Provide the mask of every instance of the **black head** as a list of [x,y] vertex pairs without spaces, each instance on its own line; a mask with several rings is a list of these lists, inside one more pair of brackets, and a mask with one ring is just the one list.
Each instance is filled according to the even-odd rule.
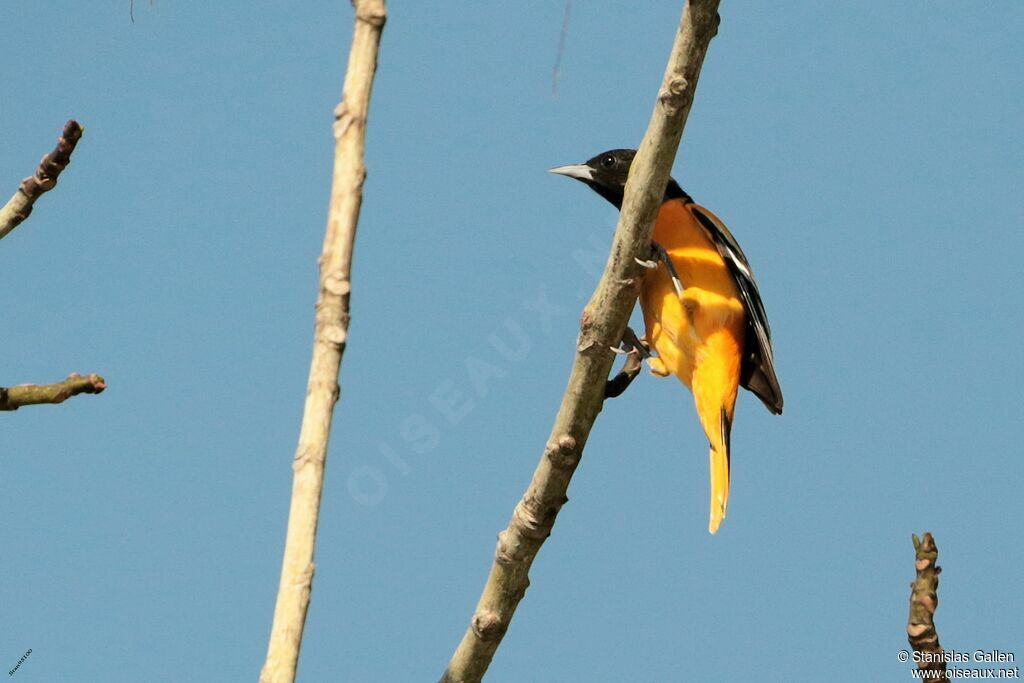
[[[621,209],[625,185],[631,165],[636,154],[636,149],[614,149],[599,154],[582,164],[570,165],[552,168],[550,172],[574,178],[586,184],[616,207]],[[673,179],[669,179],[664,199],[675,198],[689,198]]]

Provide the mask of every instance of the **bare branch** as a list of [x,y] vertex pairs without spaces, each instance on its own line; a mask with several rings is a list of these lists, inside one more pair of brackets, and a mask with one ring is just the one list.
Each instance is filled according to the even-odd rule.
[[71,397],[80,394],[98,394],[105,390],[107,386],[103,378],[95,374],[84,376],[77,374],[71,374],[64,381],[47,385],[36,385],[26,384],[8,388],[0,387],[0,411],[13,411],[23,406],[43,404],[58,404]]
[[314,572],[314,550],[326,455],[334,407],[339,395],[338,375],[348,336],[351,263],[366,171],[364,163],[365,133],[369,103],[386,9],[384,0],[354,0],[355,23],[342,98],[334,114],[335,155],[332,188],[325,240],[320,260],[320,283],[316,309],[313,351],[301,429],[293,467],[294,473],[292,495],[280,583],[266,661],[260,675],[260,683],[290,683],[294,681]]
[[60,174],[70,162],[71,155],[85,130],[74,120],[69,120],[65,125],[56,147],[42,159],[34,175],[24,180],[14,195],[0,210],[0,240],[7,235],[30,215],[34,203],[41,195],[54,187]]
[[549,536],[561,506],[567,501],[566,492],[593,424],[603,404],[606,382],[614,360],[611,348],[620,342],[643,277],[637,259],[650,256],[653,225],[690,107],[707,47],[718,28],[717,0],[691,0],[686,4],[649,126],[633,163],[609,260],[595,292],[583,312],[574,366],[549,440],[528,489],[514,511],[508,527],[500,533],[492,569],[469,626],[441,679],[443,683],[464,683],[481,681],[529,584],[528,571],[545,539]]
[[916,558],[916,579],[911,585],[910,608],[907,629],[909,643],[917,654],[915,658],[919,670],[933,672],[927,680],[948,681],[946,664],[933,619],[938,603],[937,592],[941,568],[936,565],[938,551],[931,533],[926,532],[921,539],[913,535]]

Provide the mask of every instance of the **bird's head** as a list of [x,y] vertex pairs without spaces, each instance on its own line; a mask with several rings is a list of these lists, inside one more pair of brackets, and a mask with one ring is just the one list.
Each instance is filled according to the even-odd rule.
[[588,185],[596,192],[618,208],[621,208],[626,180],[636,151],[631,149],[615,149],[600,153],[582,164],[567,165],[550,169],[549,172],[574,178]]
[[[582,164],[569,165],[552,168],[549,172],[574,178],[586,184],[616,207],[621,209],[627,177],[636,153],[634,149],[614,149],[600,153]],[[690,197],[680,187],[673,178],[669,178],[665,189],[664,200],[678,198],[690,202]]]

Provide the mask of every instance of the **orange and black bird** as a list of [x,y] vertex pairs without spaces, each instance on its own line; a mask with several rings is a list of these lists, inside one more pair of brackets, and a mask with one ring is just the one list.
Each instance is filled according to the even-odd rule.
[[[653,251],[659,260],[645,263],[649,269],[643,280],[639,299],[646,327],[645,340],[658,354],[647,360],[652,374],[660,376],[676,375],[693,393],[700,421],[710,443],[710,533],[715,534],[725,516],[729,495],[730,435],[739,385],[753,392],[773,414],[782,414],[783,398],[774,367],[769,324],[750,264],[732,234],[712,212],[698,204],[670,177],[653,231]],[[618,149],[601,153],[584,163],[553,168],[551,172],[580,180],[620,210],[629,171],[636,150]]]

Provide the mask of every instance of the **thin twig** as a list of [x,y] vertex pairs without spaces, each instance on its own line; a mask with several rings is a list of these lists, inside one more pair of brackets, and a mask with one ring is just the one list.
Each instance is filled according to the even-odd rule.
[[56,147],[41,160],[33,176],[26,178],[12,197],[0,210],[0,240],[7,235],[30,215],[35,201],[44,193],[50,190],[56,185],[58,177],[70,162],[71,155],[84,131],[77,121],[69,120],[65,125]]
[[908,641],[915,652],[914,660],[920,670],[932,672],[926,680],[948,681],[947,668],[942,648],[933,620],[938,604],[937,592],[941,570],[936,564],[938,553],[932,534],[926,532],[921,539],[914,535],[916,577],[911,586],[910,606],[907,629]]
[[103,378],[95,374],[84,376],[77,374],[71,374],[64,381],[47,385],[36,385],[28,384],[11,387],[0,387],[0,411],[13,411],[23,406],[43,404],[58,404],[73,396],[81,394],[97,394],[102,392],[107,386]]
[[[76,120],[69,120],[65,125],[55,148],[42,158],[33,176],[24,179],[13,196],[0,210],[0,239],[6,236],[29,216],[37,199],[55,186],[60,175],[70,162],[71,156],[84,130]],[[13,411],[25,405],[58,404],[70,397],[83,393],[100,394],[106,387],[105,379],[95,374],[84,376],[72,373],[64,381],[47,385],[33,385],[29,384],[6,388],[0,386],[0,411]]]
[[[135,24],[134,15],[134,0],[130,0],[130,15],[131,23]],[[150,0],[150,6],[152,7],[154,3],[154,0]]]
[[325,240],[320,260],[320,284],[316,308],[314,342],[301,430],[293,466],[294,473],[292,495],[280,582],[266,661],[260,675],[260,683],[291,683],[295,677],[314,572],[314,550],[326,455],[334,407],[339,395],[338,377],[348,335],[351,263],[366,171],[364,163],[365,135],[369,103],[386,13],[385,0],[354,0],[355,23],[342,98],[334,114],[335,155],[332,188]]
[[718,27],[717,0],[691,0],[686,5],[651,120],[632,167],[610,256],[596,290],[583,312],[574,365],[551,435],[526,493],[516,507],[508,527],[500,533],[491,571],[472,619],[441,680],[446,683],[464,683],[481,681],[529,584],[528,571],[545,539],[549,536],[561,506],[567,501],[566,492],[593,424],[603,404],[606,382],[613,363],[612,347],[620,342],[638,293],[643,269],[636,259],[650,255],[653,225],[690,107],[706,50]]
[[552,76],[552,94],[553,98],[558,98],[559,94],[559,89],[560,69],[567,36],[571,10],[571,0],[566,0],[562,25],[561,27]]

